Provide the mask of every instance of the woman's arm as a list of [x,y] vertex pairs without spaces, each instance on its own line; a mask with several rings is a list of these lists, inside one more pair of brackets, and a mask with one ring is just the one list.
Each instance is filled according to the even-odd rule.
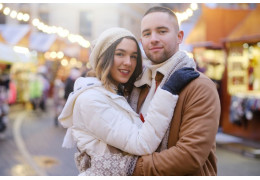
[[[139,128],[135,122],[140,121],[138,115],[132,111],[129,105],[123,97],[119,98],[115,98],[109,97],[103,93],[93,89],[89,90],[78,97],[74,106],[78,106],[79,112],[79,119],[94,137],[105,142],[110,145],[132,154],[139,155],[150,154],[156,150],[165,134],[173,115],[174,109],[176,105],[178,97],[177,94],[191,81],[200,75],[191,68],[182,68],[173,73],[167,82],[163,85],[162,89],[158,87],[149,107],[145,119],[145,123]],[[115,102],[120,100],[120,103]]]
[[[132,154],[140,155],[149,154],[155,151],[159,145],[166,131],[169,126],[178,97],[177,95],[173,95],[167,91],[158,87],[150,106],[146,117],[145,118],[145,123],[140,127],[133,121],[140,121],[139,116],[135,113],[128,113],[128,115],[119,108],[111,105],[107,99],[106,95],[99,93],[97,94],[95,90],[89,90],[78,97],[75,104],[75,107],[79,108],[79,120],[83,122],[85,127],[94,137],[103,141],[110,145]],[[124,106],[129,106],[124,108],[131,108],[125,100]]]

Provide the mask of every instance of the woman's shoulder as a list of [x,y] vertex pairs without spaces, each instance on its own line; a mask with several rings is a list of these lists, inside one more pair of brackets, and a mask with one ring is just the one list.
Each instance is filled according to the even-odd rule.
[[74,91],[81,88],[89,87],[98,86],[102,86],[102,84],[100,80],[94,77],[79,77],[75,82],[74,87]]
[[76,85],[76,81],[75,84],[74,91],[82,91],[79,96],[78,99],[83,102],[85,101],[88,102],[105,101],[103,102],[107,101],[107,95],[109,92],[103,87],[102,83],[98,80],[92,79],[88,79],[84,78],[82,79],[78,79],[78,83]]

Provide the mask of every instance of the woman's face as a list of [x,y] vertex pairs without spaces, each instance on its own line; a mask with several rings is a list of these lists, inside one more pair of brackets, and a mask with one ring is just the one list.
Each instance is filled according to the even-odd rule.
[[117,46],[115,50],[114,57],[114,62],[110,70],[110,72],[111,76],[114,81],[115,84],[117,85],[121,83],[125,83],[129,80],[133,73],[136,67],[137,63],[137,55],[138,57],[137,50],[137,46],[135,41],[131,39],[124,38]]

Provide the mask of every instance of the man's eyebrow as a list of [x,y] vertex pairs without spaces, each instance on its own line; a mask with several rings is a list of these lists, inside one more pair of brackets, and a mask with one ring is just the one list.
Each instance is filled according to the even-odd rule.
[[164,26],[160,26],[155,29],[170,29],[168,27]]
[[[160,26],[155,28],[158,30],[163,29],[170,29],[166,26]],[[150,29],[144,29],[142,32],[142,34],[146,32],[150,31]]]

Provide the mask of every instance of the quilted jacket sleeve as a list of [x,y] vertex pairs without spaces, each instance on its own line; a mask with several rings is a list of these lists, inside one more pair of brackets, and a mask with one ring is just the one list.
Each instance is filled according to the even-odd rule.
[[[167,91],[158,88],[148,110],[147,116],[145,117],[145,121],[140,128],[133,120],[140,121],[138,113],[128,113],[124,112],[118,107],[111,105],[104,94],[101,93],[97,94],[96,91],[88,91],[88,93],[84,93],[77,98],[76,103],[79,109],[79,121],[83,122],[85,130],[86,129],[96,138],[108,144],[131,154],[140,155],[150,154],[156,150],[160,143],[168,127],[178,99],[178,95],[173,95]],[[129,106],[127,102],[124,102],[125,106]]]

